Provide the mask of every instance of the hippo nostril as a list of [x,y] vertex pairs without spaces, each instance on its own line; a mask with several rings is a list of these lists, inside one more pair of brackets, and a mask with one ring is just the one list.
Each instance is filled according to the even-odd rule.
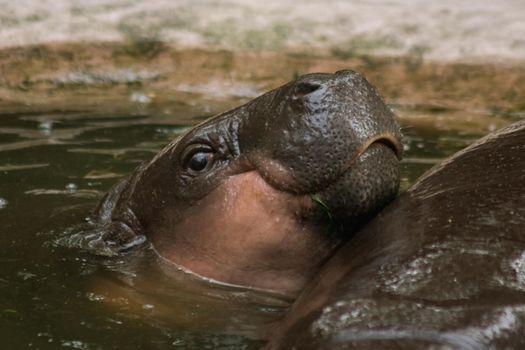
[[298,97],[302,97],[311,93],[319,89],[322,86],[318,83],[310,82],[299,82],[295,87],[295,96]]

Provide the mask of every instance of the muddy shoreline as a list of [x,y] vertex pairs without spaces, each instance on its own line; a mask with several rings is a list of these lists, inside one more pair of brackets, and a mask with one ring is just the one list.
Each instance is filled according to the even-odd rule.
[[312,72],[331,72],[343,69],[352,69],[363,73],[382,93],[390,104],[464,110],[478,110],[482,113],[523,114],[525,110],[525,66],[521,61],[500,63],[435,63],[412,57],[390,57],[366,56],[334,57],[330,55],[195,49],[181,48],[161,42],[64,43],[0,49],[0,110],[1,114],[59,109],[63,111],[92,110],[109,106],[124,111],[140,110],[161,114],[171,102],[194,104],[197,109],[201,101],[217,101],[236,98],[240,101],[252,98],[301,74]]
[[[87,2],[64,0],[21,0],[3,4],[0,20],[0,110],[2,114],[56,109],[69,111],[113,108],[124,112],[137,110],[162,114],[180,103],[202,106],[205,114],[225,108],[224,100],[246,100],[302,74],[313,72],[331,72],[341,69],[353,69],[362,73],[378,88],[391,104],[479,111],[483,113],[522,114],[525,110],[525,23],[522,19],[525,4],[518,0],[503,0],[495,4],[489,0],[459,2],[450,0],[433,3],[423,0],[373,0],[367,1],[309,0],[299,3],[289,0],[270,0],[263,3],[254,0],[202,1],[197,2],[189,0],[137,2],[133,0],[99,0]],[[214,111],[205,111],[211,105]]]

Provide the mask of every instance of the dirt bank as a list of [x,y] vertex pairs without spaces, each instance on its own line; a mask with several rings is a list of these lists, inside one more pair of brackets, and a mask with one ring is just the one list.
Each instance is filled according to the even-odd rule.
[[382,93],[390,103],[396,104],[467,110],[478,110],[482,113],[523,113],[525,109],[525,66],[521,64],[497,64],[429,63],[410,57],[399,58],[363,57],[338,58],[323,56],[271,53],[235,52],[223,50],[182,49],[158,43],[154,45],[111,43],[93,43],[41,45],[0,50],[0,110],[11,111],[42,109],[84,110],[109,105],[162,111],[165,105],[173,102],[198,104],[204,100],[221,101],[233,97],[246,100],[302,74],[321,71],[332,72],[341,69],[353,69],[363,73]]
[[301,2],[269,0],[189,1],[154,0],[146,2],[130,0],[99,0],[86,2],[70,0],[21,0],[14,2],[4,2],[0,14],[0,110],[2,114],[39,110],[81,110],[112,106],[128,110],[168,113],[174,102],[206,106],[205,100],[223,101],[232,97],[245,100],[301,74],[317,71],[333,71],[350,68],[362,72],[377,86],[390,103],[465,110],[478,110],[482,113],[524,114],[525,108],[525,22],[521,19],[525,10],[525,2],[519,0],[479,1],[372,0],[366,1],[305,0]]

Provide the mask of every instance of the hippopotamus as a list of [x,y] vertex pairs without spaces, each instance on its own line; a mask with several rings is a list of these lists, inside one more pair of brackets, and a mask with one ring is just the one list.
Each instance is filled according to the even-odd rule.
[[298,298],[279,327],[273,331],[267,349],[470,349],[525,349],[525,230],[525,120],[482,139],[433,168],[369,222],[331,258]]
[[125,251],[149,242],[159,256],[185,271],[212,281],[296,296],[343,241],[347,241],[360,226],[396,196],[399,184],[399,162],[402,152],[400,131],[393,114],[373,87],[358,73],[346,70],[330,74],[310,74],[302,76],[239,107],[213,117],[193,128],[169,144],[149,162],[141,166],[107,193],[95,210],[90,221],[101,228],[102,236],[90,235],[89,246],[96,251],[109,254]]

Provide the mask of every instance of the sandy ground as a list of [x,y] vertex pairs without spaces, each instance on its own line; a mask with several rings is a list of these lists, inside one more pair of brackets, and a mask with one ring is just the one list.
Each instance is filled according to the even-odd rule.
[[224,48],[233,50],[270,51],[328,52],[338,56],[373,55],[414,55],[437,61],[464,60],[525,59],[525,0],[442,0],[438,1],[418,0],[361,0],[348,1],[326,0],[226,0],[151,0],[147,1],[127,0],[0,0],[0,47],[68,41],[163,41],[182,47]]

